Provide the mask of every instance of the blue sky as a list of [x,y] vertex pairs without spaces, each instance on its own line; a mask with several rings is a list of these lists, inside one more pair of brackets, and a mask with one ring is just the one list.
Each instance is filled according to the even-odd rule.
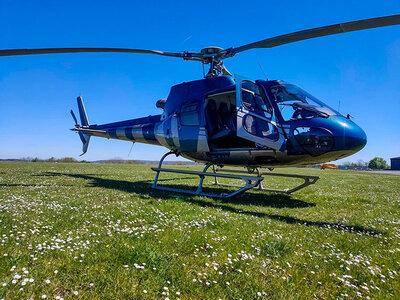
[[[216,1],[203,3],[186,1],[17,1],[1,0],[0,5],[0,49],[60,47],[123,47],[179,51],[186,50],[197,51],[206,46],[238,46],[277,35],[304,29],[360,19],[400,13],[399,0],[387,1]],[[76,134],[68,130],[74,126],[69,111],[72,107],[76,112],[76,96],[83,95],[90,123],[102,123],[133,118],[159,113],[155,106],[156,99],[166,98],[172,85],[201,78],[202,74],[201,64],[173,58],[134,54],[62,54],[56,55],[0,57],[0,158],[38,157],[42,158],[71,156],[77,158],[81,150],[81,142]],[[250,50],[226,61],[226,66],[231,72],[254,78],[264,77],[257,63],[260,63],[270,79],[280,79],[297,84],[334,108],[340,104],[340,112],[355,116],[354,121],[364,129],[368,137],[368,144],[362,151],[344,160],[368,160],[375,156],[382,156],[387,160],[391,157],[400,156],[400,25],[308,40],[270,49]],[[113,158],[156,160],[167,150],[161,147],[135,144],[129,157],[130,142],[93,138],[88,152],[83,158],[90,160]]]

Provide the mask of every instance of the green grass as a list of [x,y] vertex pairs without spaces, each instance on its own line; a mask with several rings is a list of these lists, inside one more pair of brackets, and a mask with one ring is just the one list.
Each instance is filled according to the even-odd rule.
[[[127,165],[39,163],[14,163],[2,162],[0,168],[0,298],[11,299],[39,299],[46,294],[47,298],[124,299],[258,299],[334,299],[341,298],[400,299],[400,176],[395,176],[335,170],[299,169],[283,169],[282,172],[293,172],[321,176],[316,184],[289,196],[253,191],[228,200],[219,200],[152,190],[150,186],[155,174],[146,165]],[[162,184],[189,185],[194,187],[198,179],[191,177],[171,182],[172,174],[161,175]],[[274,187],[284,185],[283,178],[266,178],[264,183]],[[201,170],[202,166],[181,166],[181,168]]]

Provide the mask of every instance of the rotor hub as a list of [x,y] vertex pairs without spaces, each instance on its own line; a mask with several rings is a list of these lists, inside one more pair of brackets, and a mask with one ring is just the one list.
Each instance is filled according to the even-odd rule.
[[232,75],[227,70],[223,64],[222,60],[224,59],[224,54],[227,52],[223,48],[211,46],[209,47],[203,48],[200,52],[202,56],[202,63],[205,64],[210,64],[210,68],[208,72],[205,76],[206,78],[219,76],[223,74],[226,75]]
[[224,50],[223,48],[219,47],[210,46],[210,47],[203,48],[200,52],[205,57],[216,57],[221,55]]

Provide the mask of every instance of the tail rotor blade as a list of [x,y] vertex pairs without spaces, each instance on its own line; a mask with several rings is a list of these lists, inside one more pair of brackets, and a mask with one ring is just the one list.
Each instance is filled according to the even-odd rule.
[[72,109],[71,108],[70,114],[71,112],[72,117],[74,120],[75,121],[75,125],[79,126],[77,125],[79,125],[76,117]]

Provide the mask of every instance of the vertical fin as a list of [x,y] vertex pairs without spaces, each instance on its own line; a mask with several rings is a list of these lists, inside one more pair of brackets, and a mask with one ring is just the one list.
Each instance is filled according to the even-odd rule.
[[88,119],[84,105],[83,100],[81,96],[77,97],[77,104],[78,106],[81,123],[82,126],[89,126],[89,122]]
[[[88,119],[84,105],[83,100],[81,96],[77,97],[77,102],[79,113],[81,124],[79,125],[75,116],[75,115],[71,109],[71,114],[75,122],[77,128],[78,127],[89,127],[89,123]],[[87,152],[90,140],[90,135],[80,132],[78,133],[83,145],[82,148],[83,153],[79,155],[81,156],[83,155]]]
[[87,152],[90,140],[90,136],[82,133],[83,132],[79,132],[79,135],[83,143],[82,148],[83,153],[79,155],[81,156],[85,154]]

